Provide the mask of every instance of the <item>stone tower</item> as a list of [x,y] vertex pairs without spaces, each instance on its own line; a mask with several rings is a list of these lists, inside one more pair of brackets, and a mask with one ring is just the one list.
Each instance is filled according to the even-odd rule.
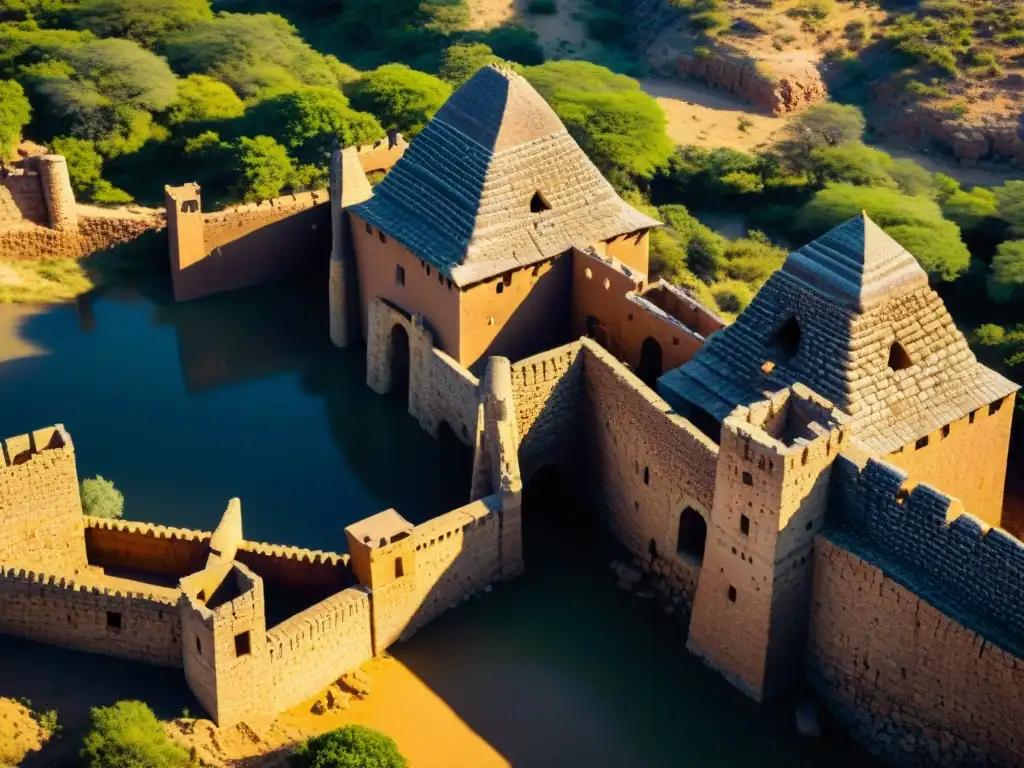
[[189,298],[187,269],[206,258],[204,239],[200,189],[197,183],[189,183],[177,187],[165,186],[165,200],[172,279],[176,301]]
[[337,347],[347,347],[357,332],[353,327],[358,315],[356,304],[358,294],[355,284],[355,263],[349,217],[345,209],[370,198],[372,193],[368,180],[361,166],[356,147],[349,147],[342,150],[335,150],[332,154],[330,168],[330,197],[332,232],[332,246],[329,270],[330,336]]
[[416,598],[416,554],[413,535],[413,526],[391,508],[351,525],[345,529],[352,569],[361,584],[372,589],[373,652],[379,654],[400,637],[414,609],[409,603]]
[[47,211],[50,228],[61,231],[78,231],[78,221],[76,205],[66,161],[62,155],[49,154],[38,157],[36,161]]
[[690,626],[688,648],[759,702],[792,683],[799,675],[809,610],[812,543],[824,517],[831,464],[844,444],[846,417],[801,384],[775,394],[771,399],[736,409],[723,423],[711,523]]
[[243,718],[273,712],[273,702],[264,699],[268,691],[264,679],[268,664],[263,580],[241,563],[228,561],[208,568],[181,580],[182,595],[179,602],[182,630],[181,638],[185,673],[189,687],[215,722],[222,727],[236,723]]

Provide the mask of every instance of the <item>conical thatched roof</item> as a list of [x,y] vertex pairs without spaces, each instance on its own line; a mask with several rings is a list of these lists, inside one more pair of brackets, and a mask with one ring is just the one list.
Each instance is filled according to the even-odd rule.
[[928,287],[927,277],[914,258],[864,215],[848,221],[790,255],[733,325],[715,334],[691,361],[660,379],[658,388],[670,402],[695,404],[721,421],[735,406],[762,399],[764,395],[800,381],[854,417],[855,436],[869,449],[884,455],[1017,390],[1018,386],[978,362],[937,294]]
[[449,98],[366,202],[353,207],[352,211],[452,278],[457,285],[466,285],[561,254],[572,245],[586,246],[609,238],[659,225],[622,201],[566,130],[554,112],[526,80],[509,69],[493,65],[483,68]]

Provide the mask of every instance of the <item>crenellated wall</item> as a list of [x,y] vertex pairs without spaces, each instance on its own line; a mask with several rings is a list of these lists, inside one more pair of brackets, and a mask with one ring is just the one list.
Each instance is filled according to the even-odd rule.
[[181,628],[175,605],[177,597],[165,597],[152,592],[135,592],[94,585],[85,577],[81,580],[10,568],[0,568],[0,632],[42,642],[167,666],[181,666]]
[[147,571],[181,577],[203,569],[208,555],[211,533],[129,521],[105,519],[86,516],[84,520],[86,553],[90,564],[101,567]]
[[269,703],[271,711],[280,711],[296,705],[313,696],[338,679],[340,670],[353,670],[372,658],[370,594],[366,587],[358,586],[342,590],[271,629],[266,634],[269,668],[268,672],[273,698]]

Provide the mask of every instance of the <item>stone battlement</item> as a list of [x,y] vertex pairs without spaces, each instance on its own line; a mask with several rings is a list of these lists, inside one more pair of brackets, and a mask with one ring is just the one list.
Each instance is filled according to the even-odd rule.
[[323,565],[348,567],[349,555],[317,550],[313,550],[285,545],[270,544],[261,542],[242,541],[238,548],[239,552],[248,552],[291,561],[313,565]]
[[48,587],[90,595],[128,599],[146,600],[172,606],[176,602],[156,593],[114,588],[91,583],[87,577],[83,580],[15,567],[7,567],[0,565],[0,581],[10,584],[17,590],[19,585],[31,585],[30,593],[37,597],[44,597],[41,592],[37,592],[36,587]]
[[1022,656],[1024,652],[1024,543],[999,528],[991,528],[973,515],[965,512],[959,501],[923,483],[909,490],[905,471],[871,458],[861,468],[844,454],[837,462],[841,479],[836,488],[837,508],[836,528],[828,533],[830,538],[883,568],[887,574],[990,640]]
[[143,522],[118,519],[101,518],[84,515],[83,520],[86,529],[93,529],[122,532],[159,539],[190,542],[209,542],[213,532],[171,527]]
[[70,437],[60,423],[51,427],[35,430],[31,433],[9,437],[0,442],[4,463],[0,469],[23,464],[31,460],[37,455],[45,451],[68,449],[69,452],[74,452]]

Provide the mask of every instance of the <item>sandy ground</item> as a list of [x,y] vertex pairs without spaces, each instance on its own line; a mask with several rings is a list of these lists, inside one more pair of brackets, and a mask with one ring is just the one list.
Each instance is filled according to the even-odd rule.
[[253,724],[218,730],[208,721],[176,721],[168,727],[174,737],[198,749],[201,757],[212,764],[242,768],[275,768],[286,765],[287,746],[307,737],[349,724],[362,724],[391,736],[414,768],[451,768],[456,765],[477,768],[502,768],[511,765],[472,729],[435,693],[402,663],[390,657],[372,660],[363,668],[370,680],[371,691],[366,698],[351,697],[348,708],[330,710],[318,715],[310,712],[314,699],[285,713],[272,723]]
[[0,698],[0,768],[12,768],[20,765],[26,754],[38,750],[43,742],[47,741],[48,735],[39,725],[32,716],[31,711],[22,704],[6,698]]
[[[41,307],[28,304],[0,304],[0,362],[4,362],[43,354],[44,350],[40,349],[23,338],[20,330],[24,322],[41,311]],[[5,265],[0,264],[0,284],[2,284]]]
[[[679,145],[693,144],[708,147],[728,147],[749,152],[770,143],[772,139],[786,124],[786,119],[752,111],[750,106],[727,94],[693,83],[667,79],[646,79],[640,81],[642,88],[662,106],[668,120],[668,134]],[[745,130],[741,129],[741,117],[747,124]]]

